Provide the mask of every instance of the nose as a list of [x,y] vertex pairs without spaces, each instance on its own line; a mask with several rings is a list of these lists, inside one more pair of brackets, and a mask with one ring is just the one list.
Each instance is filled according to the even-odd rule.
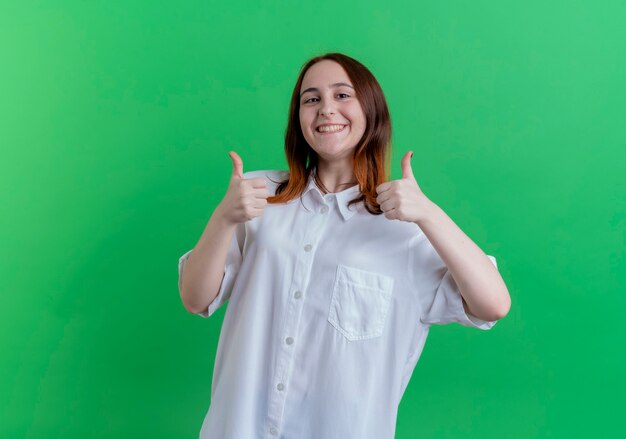
[[321,106],[320,106],[318,114],[321,116],[328,116],[335,113],[335,110],[333,106],[332,100],[328,99],[324,99]]

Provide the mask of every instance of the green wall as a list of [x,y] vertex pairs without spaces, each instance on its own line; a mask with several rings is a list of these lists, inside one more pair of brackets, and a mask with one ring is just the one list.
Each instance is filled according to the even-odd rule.
[[285,169],[282,145],[290,94],[301,64],[312,55],[337,50],[359,59],[375,73],[388,97],[394,129],[393,178],[400,178],[400,157],[414,149],[413,170],[420,187],[487,253],[495,256],[513,299],[510,314],[487,333],[458,325],[434,327],[399,409],[397,438],[541,438],[616,437],[626,434],[626,331],[623,324],[626,301],[625,231],[626,227],[626,3],[622,1],[434,1],[298,2],[114,1],[13,1],[0,2],[0,358],[0,438],[196,438],[210,399],[210,381],[224,308],[208,320],[188,314],[180,302],[177,286],[177,258],[195,245],[212,211],[226,191],[232,164],[226,152],[235,149],[244,160],[244,170]]

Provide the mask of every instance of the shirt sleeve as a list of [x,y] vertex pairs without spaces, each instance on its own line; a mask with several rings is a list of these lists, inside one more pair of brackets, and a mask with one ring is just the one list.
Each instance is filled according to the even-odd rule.
[[[420,321],[425,324],[437,324],[441,325],[456,322],[462,325],[487,330],[494,326],[498,321],[486,321],[478,318],[466,312],[463,305],[463,300],[458,287],[447,266],[425,235],[422,233],[411,240],[409,256],[409,269],[413,276],[413,282],[421,307]],[[497,269],[496,257],[487,254],[487,256]]]
[[[245,237],[245,223],[240,223],[237,226],[231,240],[228,251],[225,266],[224,274],[218,294],[209,305],[207,310],[197,314],[205,318],[210,316],[224,303],[229,299],[242,263],[242,254]],[[178,283],[179,293],[182,289],[182,281],[185,265],[193,249],[188,251],[179,258],[178,267]]]

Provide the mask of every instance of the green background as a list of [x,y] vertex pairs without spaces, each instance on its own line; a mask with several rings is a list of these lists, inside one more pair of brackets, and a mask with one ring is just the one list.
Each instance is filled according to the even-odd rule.
[[495,256],[512,297],[511,313],[488,332],[456,325],[434,327],[399,408],[396,438],[540,438],[617,437],[626,434],[626,331],[624,327],[625,292],[626,166],[626,3],[622,1],[456,1],[278,2],[136,1],[0,2],[0,239],[0,438],[196,438],[208,405],[215,352],[225,306],[209,319],[190,315],[183,308],[177,288],[177,258],[195,245],[212,211],[226,191],[232,165],[227,152],[235,149],[244,160],[244,170],[287,169],[282,148],[289,98],[300,67],[311,55],[340,50],[371,68],[386,93],[394,125],[392,178],[400,178],[400,157],[411,148],[413,172],[422,189],[487,253]]

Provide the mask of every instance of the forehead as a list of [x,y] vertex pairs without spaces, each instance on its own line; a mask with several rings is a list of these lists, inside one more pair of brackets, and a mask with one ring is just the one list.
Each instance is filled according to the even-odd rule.
[[351,84],[349,77],[341,65],[334,61],[330,60],[323,60],[316,63],[308,69],[303,78],[301,90],[311,87],[322,87],[326,88],[332,84],[339,82],[343,82]]

